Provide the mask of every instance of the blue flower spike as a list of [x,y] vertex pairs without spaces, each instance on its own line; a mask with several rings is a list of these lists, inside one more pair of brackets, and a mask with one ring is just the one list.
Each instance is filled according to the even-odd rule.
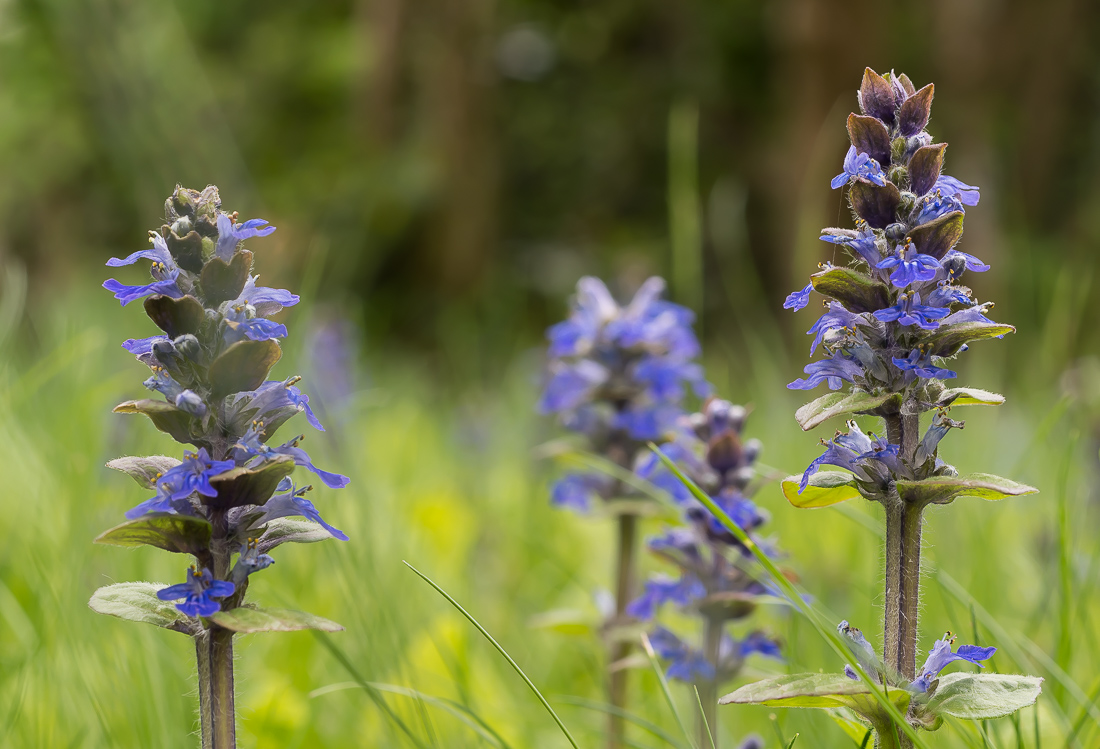
[[[113,278],[102,284],[124,306],[138,300],[162,334],[125,340],[122,347],[150,371],[143,384],[154,396],[121,403],[115,411],[146,415],[156,427],[187,447],[180,456],[119,457],[107,466],[126,473],[154,494],[125,512],[126,522],[100,535],[98,542],[128,545],[139,542],[195,557],[186,582],[161,588],[145,583],[122,583],[98,589],[89,604],[94,610],[181,631],[196,638],[201,693],[209,693],[211,678],[232,679],[232,641],[235,631],[285,631],[305,626],[335,631],[339,625],[305,613],[249,606],[247,615],[241,612],[251,575],[275,563],[270,551],[283,542],[349,537],[322,519],[317,507],[302,496],[308,489],[295,489],[288,474],[298,468],[316,474],[327,488],[341,489],[350,483],[347,476],[319,469],[301,445],[302,436],[283,443],[268,444],[269,435],[300,412],[314,429],[324,431],[299,383],[301,379],[269,380],[269,372],[282,353],[279,341],[290,335],[286,325],[275,318],[300,299],[290,291],[262,286],[253,271],[253,252],[244,248],[276,231],[265,219],[238,220],[236,213],[222,211],[219,190],[212,185],[200,191],[178,187],[166,202],[163,226],[150,234],[151,248],[107,261],[107,266],[120,269],[146,261],[152,280],[131,286]],[[221,701],[202,702],[204,743],[234,745],[235,718]],[[186,617],[167,617],[158,601],[177,601],[174,608]]]
[[[764,582],[766,574],[756,566],[755,556],[654,456],[640,462],[635,475],[668,492],[680,508],[682,521],[647,541],[648,550],[659,560],[675,569],[676,575],[654,574],[646,580],[643,593],[628,606],[628,613],[651,624],[649,636],[657,655],[666,663],[668,678],[697,685],[705,710],[715,701],[718,687],[741,673],[750,658],[759,657],[782,660],[781,645],[775,637],[760,631],[743,631],[759,602],[778,594]],[[759,440],[743,438],[748,409],[718,398],[710,398],[699,413],[681,418],[673,440],[661,448],[756,544],[776,555],[775,543],[757,536],[767,519],[767,514],[752,502],[756,461],[762,449]],[[660,623],[663,613],[671,610],[699,621],[704,634],[698,647]],[[706,714],[706,724],[713,728],[718,717],[711,709]]]
[[[782,493],[795,508],[816,509],[860,497],[884,506],[886,529],[883,651],[880,658],[860,631],[843,622],[839,632],[861,667],[845,666],[843,675],[793,675],[747,686],[723,698],[723,704],[769,704],[792,696],[793,685],[807,684],[805,697],[822,697],[824,685],[838,684],[836,697],[855,693],[844,677],[862,681],[865,674],[891,692],[901,689],[912,693],[907,708],[865,694],[866,703],[853,708],[875,731],[874,746],[912,746],[920,741],[915,731],[940,729],[946,715],[978,720],[1002,717],[1033,703],[1041,691],[1041,678],[1003,674],[939,674],[948,663],[964,661],[980,665],[995,649],[965,645],[953,651],[950,635],[937,642],[923,667],[916,662],[924,511],[930,504],[947,505],[962,497],[997,499],[1036,493],[1036,488],[986,473],[962,473],[946,461],[947,436],[965,424],[948,417],[948,408],[1004,402],[1001,396],[949,382],[965,375],[965,357],[975,342],[1000,339],[1015,329],[987,317],[993,304],[979,300],[967,285],[968,275],[990,271],[990,265],[961,248],[967,209],[979,204],[980,189],[943,173],[945,143],[936,143],[927,129],[935,90],[932,83],[918,89],[906,75],[866,70],[857,95],[859,110],[848,115],[847,128],[851,144],[831,188],[843,188],[856,225],[823,229],[821,239],[848,251],[845,263],[834,249],[811,277],[811,288],[825,298],[825,311],[807,331],[813,338],[805,376],[791,381],[787,388],[806,391],[825,385],[831,390],[798,409],[795,416],[803,431],[844,418],[848,427],[821,441],[823,450],[803,472],[782,480]],[[806,307],[804,292],[790,294],[783,306],[796,311]],[[950,684],[948,696],[938,700],[935,691]]]

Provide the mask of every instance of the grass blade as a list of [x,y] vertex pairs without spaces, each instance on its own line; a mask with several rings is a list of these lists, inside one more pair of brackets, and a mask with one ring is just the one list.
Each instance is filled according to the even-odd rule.
[[[677,465],[664,454],[656,444],[650,443],[650,447],[662,462],[717,519],[752,553],[772,578],[781,591],[793,602],[797,602],[796,607],[806,617],[839,657],[846,662],[851,660],[848,648],[831,626],[823,625],[814,608],[807,603],[805,599],[768,556],[716,503],[679,469]],[[916,730],[905,721],[904,717],[887,698],[882,688],[855,662],[853,668],[873,696],[894,722],[910,739],[917,749],[929,749]]]
[[688,739],[689,745],[694,746],[690,733],[684,723],[683,720],[676,707],[670,691],[663,671],[652,647],[648,634],[643,632],[641,635],[641,641],[644,649],[656,675],[665,698],[684,736]]
[[[406,696],[428,705],[436,706],[462,723],[488,743],[500,749],[511,749],[506,741],[483,719],[466,706],[453,700],[426,694],[411,688],[386,683],[370,682],[370,686],[379,691]],[[318,688],[310,692],[309,697],[314,698],[335,692],[350,689],[363,689],[359,682],[344,682]]]
[[693,689],[695,694],[700,716],[708,738],[710,749],[716,749],[715,741],[713,733],[708,721],[706,715],[697,686],[693,685]]
[[618,716],[644,730],[668,744],[679,749],[683,749],[683,745],[679,743],[677,739],[659,726],[634,713],[609,704],[566,695],[556,695],[555,697],[558,702]]
[[343,651],[333,643],[327,635],[315,630],[311,630],[314,634],[351,676],[356,683],[365,690],[368,696],[405,735],[420,749],[428,749],[425,745],[411,730],[386,702],[372,684],[362,677]]
[[432,580],[406,561],[403,561],[405,565],[438,592],[468,620],[494,647],[509,663],[524,681],[546,709],[574,749],[579,749],[578,745],[568,729],[549,703],[530,679],[516,662],[482,625],[449,594]]

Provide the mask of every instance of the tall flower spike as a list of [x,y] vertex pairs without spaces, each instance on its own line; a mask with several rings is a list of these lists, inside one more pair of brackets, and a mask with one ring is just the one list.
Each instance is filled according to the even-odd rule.
[[[113,278],[103,284],[124,305],[143,298],[145,311],[163,334],[125,340],[122,346],[152,372],[143,385],[163,397],[129,401],[116,407],[116,412],[145,414],[157,428],[194,449],[184,450],[182,460],[164,456],[118,458],[107,466],[126,473],[155,495],[125,512],[127,522],[100,535],[97,542],[127,546],[140,543],[195,557],[186,582],[175,585],[125,583],[99,589],[89,603],[98,612],[156,624],[194,636],[199,660],[203,745],[234,746],[234,728],[232,639],[235,632],[316,628],[334,632],[340,625],[305,613],[249,607],[247,618],[240,611],[252,575],[275,562],[269,551],[286,541],[348,540],[345,534],[322,520],[316,508],[290,482],[289,475],[297,466],[316,473],[329,488],[347,486],[347,477],[318,469],[296,439],[280,445],[267,445],[268,438],[283,423],[301,411],[312,426],[323,431],[295,377],[285,381],[265,380],[282,353],[277,340],[289,335],[285,325],[269,318],[300,300],[288,291],[260,286],[252,272],[252,254],[241,243],[270,234],[276,229],[260,218],[237,223],[235,214],[223,213],[217,187],[197,191],[178,187],[166,203],[166,222],[151,234],[152,247],[106,263],[114,268],[149,260],[153,283],[128,286]],[[182,601],[167,609],[160,601]]]
[[[642,620],[657,621],[661,608],[670,606],[699,621],[703,636],[697,648],[663,626],[655,625],[649,636],[657,653],[667,664],[667,677],[697,685],[706,716],[700,718],[699,735],[701,746],[709,744],[708,732],[717,732],[717,687],[736,677],[752,654],[779,659],[781,649],[776,639],[756,630],[734,637],[733,628],[745,632],[744,622],[753,614],[758,600],[772,594],[752,555],[684,486],[652,453],[638,466],[638,475],[669,491],[682,509],[683,523],[648,541],[648,549],[658,558],[677,569],[678,577],[655,575],[646,582],[645,591],[627,610]],[[681,418],[675,439],[662,450],[748,534],[761,546],[771,546],[755,535],[768,518],[749,498],[755,474],[754,464],[761,449],[759,441],[742,439],[747,410],[722,399],[709,399],[700,413]]]
[[[645,454],[647,441],[664,441],[684,412],[683,403],[690,393],[704,397],[710,390],[698,363],[699,345],[692,328],[694,316],[690,310],[663,299],[665,281],[655,277],[646,281],[627,305],[618,304],[602,281],[591,276],[579,279],[570,317],[547,330],[549,345],[545,382],[539,405],[540,412],[554,416],[566,428],[584,437],[585,448],[629,472]],[[634,583],[637,552],[637,517],[648,500],[627,483],[601,472],[572,472],[558,479],[550,493],[555,506],[586,512],[596,506],[604,506],[618,514],[618,551],[616,555],[615,613],[607,625],[608,632],[631,621],[627,606],[635,595]],[[610,673],[610,701],[616,708],[624,709],[627,669],[615,668]],[[622,717],[611,714],[609,728],[610,746],[621,747],[624,728]],[[629,643],[621,637],[613,639],[609,663],[617,663],[629,654]]]
[[[848,186],[847,198],[856,220],[855,228],[825,228],[821,239],[849,250],[847,265],[825,265],[810,277],[810,288],[825,298],[827,310],[809,330],[814,339],[810,355],[820,354],[788,388],[807,390],[826,384],[832,391],[796,411],[799,424],[806,431],[836,417],[870,416],[884,420],[879,435],[864,432],[855,421],[824,444],[826,450],[801,474],[784,480],[783,493],[795,507],[819,508],[860,496],[883,506],[886,521],[884,655],[881,663],[858,631],[843,625],[841,632],[852,640],[857,661],[872,677],[915,693],[906,716],[912,727],[934,730],[952,710],[963,710],[966,717],[1001,717],[1035,700],[1041,680],[988,674],[967,685],[963,695],[940,703],[934,699],[936,673],[950,660],[981,660],[987,651],[961,650],[954,654],[942,640],[921,672],[916,669],[923,509],[930,504],[948,504],[961,495],[995,499],[1037,492],[1031,487],[986,473],[962,475],[941,457],[945,434],[963,425],[945,416],[949,405],[1001,404],[1002,396],[966,387],[947,387],[946,381],[958,378],[953,361],[975,341],[1002,337],[1015,329],[987,318],[988,303],[980,303],[961,282],[967,272],[985,272],[990,266],[957,248],[962,237],[966,206],[978,205],[979,189],[942,173],[946,144],[937,144],[926,130],[935,88],[930,84],[918,90],[905,75],[881,75],[867,67],[858,94],[860,111],[847,117],[851,146],[833,188]],[[909,737],[898,738],[889,714],[867,693],[866,703],[856,701],[861,715],[877,732],[876,747],[909,747]],[[772,685],[766,682],[735,691],[722,702],[768,702]],[[835,684],[838,695],[854,695],[850,681],[838,673],[837,678],[813,676],[815,701],[828,693],[823,684]],[[806,305],[808,292],[783,305],[796,310]],[[921,437],[921,416],[932,412],[928,431]],[[1015,680],[1015,693],[994,682],[1007,678]],[[828,464],[841,470],[819,470]]]

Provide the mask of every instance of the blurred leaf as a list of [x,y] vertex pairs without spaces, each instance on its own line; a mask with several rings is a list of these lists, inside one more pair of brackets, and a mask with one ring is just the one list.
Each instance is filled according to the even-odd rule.
[[239,250],[228,263],[217,257],[213,257],[203,266],[201,274],[201,283],[204,299],[209,307],[216,307],[223,302],[236,299],[241,293],[247,281],[252,264],[253,254],[246,250]]
[[211,486],[218,492],[216,497],[202,497],[202,502],[208,506],[225,509],[247,505],[262,505],[273,495],[280,481],[293,472],[295,465],[293,458],[281,455],[269,460],[256,468],[237,467],[210,479]]
[[821,508],[849,500],[861,496],[856,486],[855,477],[849,473],[834,471],[819,471],[811,476],[805,490],[799,493],[800,484],[802,477],[797,475],[783,479],[782,488],[784,495],[793,506],[805,509]]
[[589,635],[596,629],[596,623],[594,617],[584,611],[576,609],[556,609],[534,615],[528,621],[528,626],[533,629],[543,629],[566,635]]
[[96,543],[126,547],[149,545],[171,552],[180,553],[199,554],[209,549],[212,530],[211,524],[204,519],[182,515],[165,513],[151,513],[134,520],[129,521],[106,531],[95,539]]
[[974,388],[951,388],[944,391],[937,402],[937,406],[991,405],[1002,405],[1005,400],[1004,396],[994,393]]
[[799,408],[796,413],[796,418],[802,429],[807,431],[819,425],[828,419],[839,415],[866,413],[878,408],[893,400],[900,400],[900,394],[890,393],[875,395],[861,391],[855,391],[849,394],[838,392],[831,392]]
[[840,728],[847,736],[852,739],[856,746],[863,747],[871,730],[864,724],[855,719],[855,715],[846,708],[837,708],[828,711],[829,716]]
[[335,632],[344,630],[343,626],[331,621],[309,613],[285,609],[271,608],[256,608],[245,606],[217,612],[209,618],[220,626],[238,633],[285,632],[313,629],[328,632]]
[[140,485],[149,489],[155,489],[157,479],[164,473],[176,466],[180,465],[181,461],[173,457],[156,455],[158,456],[125,456],[106,462],[106,467],[128,474]]
[[192,436],[192,426],[194,422],[192,415],[179,409],[167,402],[152,399],[129,400],[118,405],[112,410],[116,413],[138,413],[146,415],[160,431],[167,433],[179,442],[205,445],[207,443],[198,441]]
[[1041,692],[1042,678],[1022,675],[996,674],[952,673],[940,678],[934,694],[926,704],[917,706],[917,712],[935,715],[949,715],[960,719],[981,720],[1003,717],[1035,703]]
[[163,601],[156,597],[156,592],[169,586],[165,584],[141,582],[125,582],[102,587],[95,591],[88,604],[90,608],[98,613],[114,616],[127,620],[146,623],[187,634],[196,634],[199,628],[194,621],[177,610],[172,603]]
[[286,517],[272,520],[265,524],[263,533],[258,537],[257,548],[260,553],[265,553],[283,543],[291,542],[296,543],[312,543],[322,541],[334,537],[319,524],[306,520]]
[[958,352],[963,345],[971,341],[992,338],[1015,332],[1015,327],[994,323],[970,322],[953,324],[943,325],[925,339],[923,343],[929,346],[932,354],[938,356],[951,356]]
[[848,310],[858,313],[875,311],[889,306],[888,290],[885,286],[865,274],[847,267],[832,267],[827,270],[811,275],[810,279],[814,289],[823,295],[841,302]]
[[982,473],[974,473],[955,477],[942,476],[916,481],[899,480],[896,483],[899,494],[905,501],[923,504],[935,503],[946,504],[959,496],[971,496],[989,500],[999,500],[1008,497],[1037,493],[1039,489],[998,476]]
[[154,295],[147,298],[144,303],[144,307],[147,314],[159,328],[172,338],[187,334],[197,334],[206,318],[203,306],[193,297],[188,295],[178,299],[174,299],[161,295]]
[[209,374],[213,398],[219,398],[236,392],[256,390],[265,380],[268,373],[281,356],[281,349],[274,340],[257,341],[245,340],[234,344],[225,350],[211,365]]

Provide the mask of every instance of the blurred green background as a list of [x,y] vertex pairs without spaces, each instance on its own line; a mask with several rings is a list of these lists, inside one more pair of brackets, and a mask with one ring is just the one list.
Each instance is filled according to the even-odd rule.
[[[260,601],[310,610],[348,626],[329,640],[344,661],[310,633],[240,637],[238,671],[241,746],[565,746],[553,723],[502,660],[456,612],[401,564],[408,559],[458,598],[491,630],[550,698],[584,746],[599,746],[605,718],[566,699],[603,700],[603,648],[581,624],[546,626],[542,612],[569,610],[596,621],[595,591],[609,586],[611,524],[550,509],[545,484],[555,470],[535,450],[560,432],[534,414],[544,326],[564,316],[567,296],[580,274],[599,273],[624,295],[652,272],[671,277],[673,298],[699,311],[708,375],[723,396],[753,405],[749,433],[765,441],[764,462],[778,473],[800,472],[819,449],[791,416],[802,399],[784,388],[805,365],[811,313],[785,314],[780,303],[830,251],[818,228],[851,222],[829,184],[847,147],[844,126],[864,64],[937,84],[931,131],[948,143],[949,173],[982,189],[981,205],[969,211],[964,248],[995,267],[972,283],[1017,334],[977,346],[959,363],[960,383],[1006,393],[1002,409],[970,409],[943,454],[961,469],[995,472],[1040,487],[1041,495],[996,504],[967,499],[928,514],[922,647],[947,628],[1001,648],[993,666],[1046,677],[1040,705],[980,729],[953,724],[928,739],[933,747],[1100,747],[1097,456],[1100,445],[1100,363],[1096,322],[1100,141],[1100,7],[1074,0],[887,3],[792,0],[550,2],[546,0],[319,0],[311,3],[138,0],[7,0],[0,10],[0,741],[11,747],[197,746],[193,649],[180,635],[95,615],[84,605],[94,588],[113,581],[179,579],[181,562],[155,550],[126,551],[90,544],[144,493],[102,464],[123,453],[179,452],[146,422],[109,413],[115,402],[142,395],[143,370],[117,343],[153,333],[150,322],[100,289],[106,259],[141,248],[174,185],[219,184],[227,209],[272,220],[279,232],[252,243],[264,281],[302,294],[304,302],[284,315],[291,332],[277,376],[302,373],[330,428],[306,441],[320,466],[351,475],[349,489],[316,493],[315,502],[353,541],[286,548],[253,589]],[[879,644],[881,589],[877,507],[795,512],[772,483],[758,495],[791,567],[823,608],[860,626]],[[796,747],[841,747],[848,741],[824,714],[722,708],[725,745],[753,730],[774,746],[799,734]],[[754,662],[749,674],[841,668],[805,622],[776,607],[759,618],[786,639],[788,663]],[[650,671],[634,677],[634,711],[674,733],[676,723]],[[463,704],[500,734],[473,730],[433,699]],[[420,690],[383,692],[390,718],[355,680]],[[692,710],[688,689],[672,685],[684,715]],[[638,747],[668,745],[636,729]]]

